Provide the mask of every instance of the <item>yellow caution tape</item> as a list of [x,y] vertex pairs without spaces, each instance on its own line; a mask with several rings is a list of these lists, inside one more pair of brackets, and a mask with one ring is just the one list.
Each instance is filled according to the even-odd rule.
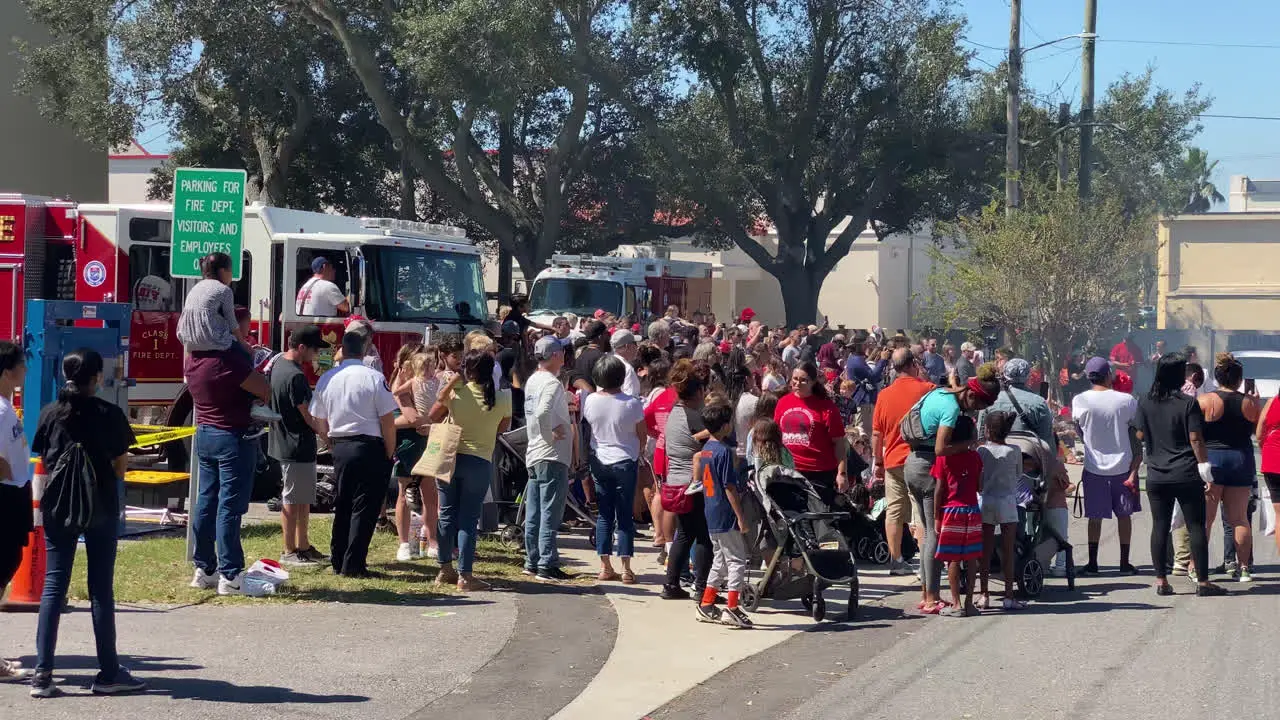
[[186,427],[179,427],[159,432],[150,433],[137,436],[136,441],[130,448],[139,448],[187,438],[192,436],[196,433],[196,428]]
[[144,485],[161,485],[188,480],[190,477],[189,473],[143,470],[131,470],[126,473],[125,484]]
[[166,431],[174,429],[174,426],[143,425],[139,424],[131,424],[131,428],[136,435],[153,433]]

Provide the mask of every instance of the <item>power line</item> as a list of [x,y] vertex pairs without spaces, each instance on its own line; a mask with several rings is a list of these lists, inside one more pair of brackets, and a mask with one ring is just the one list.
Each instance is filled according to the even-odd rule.
[[1280,50],[1280,45],[1272,44],[1217,43],[1208,42],[1124,39],[1100,37],[1097,39],[1102,42],[1135,44],[1181,46],[1216,48],[1261,49]]
[[1230,119],[1271,121],[1280,121],[1280,116],[1266,116],[1246,115],[1224,114],[1201,113],[1196,117],[1207,118]]

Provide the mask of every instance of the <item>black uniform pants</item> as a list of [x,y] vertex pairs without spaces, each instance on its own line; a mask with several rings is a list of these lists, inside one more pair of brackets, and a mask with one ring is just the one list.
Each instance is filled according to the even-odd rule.
[[378,437],[361,435],[331,438],[336,484],[336,496],[331,543],[331,561],[335,574],[356,575],[367,571],[367,555],[391,470],[391,462],[387,457],[383,440]]

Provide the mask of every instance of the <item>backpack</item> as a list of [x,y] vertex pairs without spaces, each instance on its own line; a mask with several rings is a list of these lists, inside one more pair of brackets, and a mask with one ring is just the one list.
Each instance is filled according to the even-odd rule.
[[78,533],[88,528],[94,515],[94,508],[97,485],[96,475],[87,451],[79,442],[72,442],[57,460],[50,475],[50,481],[41,501],[45,526]]
[[903,441],[913,450],[933,450],[935,438],[924,430],[921,413],[921,408],[924,401],[934,390],[922,397],[912,407],[900,422],[900,435]]

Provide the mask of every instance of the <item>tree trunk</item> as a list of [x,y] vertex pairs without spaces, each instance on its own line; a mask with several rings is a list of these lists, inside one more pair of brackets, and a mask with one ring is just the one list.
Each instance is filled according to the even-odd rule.
[[[501,182],[508,188],[514,188],[514,138],[510,116],[504,116],[499,122],[498,169]],[[509,304],[513,289],[513,256],[499,242],[498,257],[498,284],[497,291],[499,304]]]
[[817,322],[817,305],[821,282],[812,268],[798,267],[783,267],[778,272],[770,271],[779,282],[783,300],[787,327],[792,328],[802,324],[813,324]]
[[415,181],[415,176],[412,166],[406,153],[400,152],[400,159],[399,186],[400,195],[398,215],[400,219],[411,220],[417,220]]

